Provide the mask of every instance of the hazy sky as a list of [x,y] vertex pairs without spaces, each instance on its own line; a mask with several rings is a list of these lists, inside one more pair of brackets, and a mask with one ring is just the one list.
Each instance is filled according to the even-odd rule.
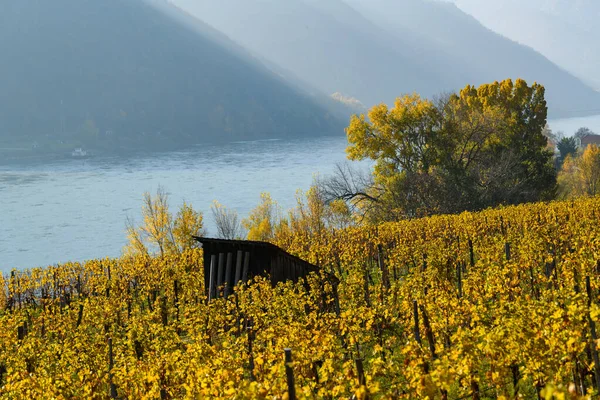
[[600,32],[597,28],[597,22],[600,18],[600,1],[594,0],[447,0],[454,3],[464,11],[472,15],[489,28],[513,40],[532,47],[563,68],[571,72],[597,89],[600,89],[600,72],[597,67],[600,63]]

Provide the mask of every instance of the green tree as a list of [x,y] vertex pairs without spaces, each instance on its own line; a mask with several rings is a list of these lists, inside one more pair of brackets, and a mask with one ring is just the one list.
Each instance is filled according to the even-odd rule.
[[573,137],[564,137],[558,142],[557,147],[560,153],[559,160],[562,166],[562,164],[568,155],[576,155],[578,147],[576,139]]

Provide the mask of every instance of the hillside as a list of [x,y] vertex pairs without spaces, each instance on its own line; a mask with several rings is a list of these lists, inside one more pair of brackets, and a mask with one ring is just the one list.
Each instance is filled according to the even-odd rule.
[[453,0],[461,9],[478,19],[489,28],[515,41],[531,46],[554,62],[600,90],[600,73],[597,68],[600,63],[600,31],[595,27],[600,15],[600,2],[593,0],[533,0],[525,2],[514,0],[489,0],[484,3],[478,0]]
[[289,84],[219,32],[161,0],[58,0],[54,1],[8,0],[0,4],[0,78],[0,146],[26,147],[37,141],[41,147],[56,148],[83,144],[89,147],[160,149],[204,142],[342,133],[343,122],[329,115],[327,110]]
[[389,0],[291,0],[287,1],[265,0],[224,0],[218,3],[208,0],[171,0],[176,4],[198,16],[250,50],[284,67],[311,84],[328,93],[338,92],[356,98],[367,106],[384,101],[390,104],[399,94],[416,91],[428,97],[451,90],[456,90],[468,83],[477,84],[509,78],[523,78],[531,82],[538,81],[547,87],[550,112],[553,118],[574,115],[576,111],[600,105],[600,95],[532,49],[518,44],[494,33],[454,6],[436,1],[414,0],[400,2]]
[[[362,227],[309,230],[314,220],[295,234],[283,229],[277,244],[302,259],[320,265],[328,274],[313,275],[295,284],[288,282],[275,287],[253,267],[244,270],[219,267],[214,275],[206,274],[202,250],[192,249],[159,257],[136,256],[57,265],[0,277],[0,398],[105,398],[228,399],[348,399],[352,398],[397,399],[592,399],[597,373],[596,325],[600,323],[598,261],[600,257],[600,198],[590,198],[564,202],[542,203]],[[304,275],[304,263],[280,262],[276,277]],[[235,280],[235,296],[220,298]],[[292,362],[285,362],[284,349],[291,349]],[[250,261],[263,250],[250,249]],[[207,288],[216,298],[207,302]],[[228,252],[228,261],[238,256]]]

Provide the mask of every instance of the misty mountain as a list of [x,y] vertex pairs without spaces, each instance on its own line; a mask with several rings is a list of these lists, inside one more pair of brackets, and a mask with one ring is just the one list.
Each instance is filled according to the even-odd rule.
[[452,89],[459,84],[445,76],[443,67],[425,62],[419,55],[418,49],[407,41],[395,38],[342,1],[336,0],[221,0],[217,2],[210,0],[172,0],[175,4],[194,14],[245,47],[281,66],[318,89],[329,94],[338,92],[345,96],[356,98],[367,106],[384,101],[391,102],[403,91],[429,94]]
[[529,0],[525,2],[517,0],[488,0],[484,2],[477,0],[453,0],[461,9],[477,18],[487,27],[511,39],[534,48],[555,63],[566,69],[600,90],[600,32],[597,28],[597,22],[600,18],[600,3],[596,0]]
[[[573,76],[569,74],[537,52],[530,48],[509,40],[484,27],[481,23],[452,4],[437,1],[407,0],[400,2],[393,0],[346,0],[374,20],[378,21],[390,31],[402,35],[405,29],[421,32],[442,51],[450,55],[449,64],[457,66],[470,77],[470,81],[478,83],[504,79],[507,77],[524,79],[531,83],[535,81],[542,83],[547,89],[546,95],[551,113],[555,116],[576,115],[589,110],[591,105],[600,105],[600,95]],[[402,30],[395,29],[402,25]],[[523,8],[515,8],[522,12]]]
[[162,0],[5,0],[0,5],[0,138],[7,143],[27,144],[33,141],[92,144],[108,147],[173,147],[199,142],[331,134],[341,134],[344,122],[332,117],[326,109],[289,84],[224,35]]
[[532,49],[514,42],[493,32],[452,4],[423,0],[223,0],[216,2],[209,0],[171,0],[176,4],[189,11],[253,52],[273,61],[323,91],[330,93],[337,92],[356,99],[368,106],[381,102],[392,103],[393,99],[403,93],[417,92],[428,97],[441,93],[462,88],[466,84],[478,84],[509,78],[523,78],[532,83],[536,81],[546,86],[551,117],[571,116],[600,104],[600,95],[573,76],[566,72]]

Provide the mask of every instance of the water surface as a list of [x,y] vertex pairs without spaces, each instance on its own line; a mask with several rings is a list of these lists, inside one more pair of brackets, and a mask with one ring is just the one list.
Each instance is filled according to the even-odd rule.
[[266,191],[286,209],[294,206],[296,189],[308,189],[315,174],[329,174],[337,162],[345,160],[346,137],[303,140],[283,140],[243,142],[217,146],[201,146],[188,151],[125,159],[108,157],[83,160],[68,159],[47,164],[0,166],[0,271],[6,272],[13,268],[24,268],[68,261],[120,255],[122,247],[126,244],[125,223],[128,216],[139,221],[143,192],[154,192],[161,184],[170,195],[171,211],[175,212],[184,200],[203,212],[209,234],[217,233],[210,216],[210,205],[215,199],[244,216],[259,203],[261,192]]
[[[60,161],[23,165],[0,166],[0,272],[6,272],[13,268],[26,268],[73,260],[78,261],[94,258],[119,256],[126,242],[125,221],[129,217],[139,221],[143,192],[154,192],[160,184],[170,193],[171,209],[174,213],[184,200],[204,213],[209,234],[216,234],[210,215],[210,205],[215,199],[244,216],[259,203],[260,192],[267,191],[287,210],[295,205],[296,189],[308,189],[315,174],[330,174],[336,164],[345,160],[346,137],[331,138],[243,142],[217,146],[200,146],[188,151],[126,158],[108,157],[81,160],[67,159]],[[551,129],[572,135],[579,127],[586,126],[600,134],[600,116],[550,121]]]

